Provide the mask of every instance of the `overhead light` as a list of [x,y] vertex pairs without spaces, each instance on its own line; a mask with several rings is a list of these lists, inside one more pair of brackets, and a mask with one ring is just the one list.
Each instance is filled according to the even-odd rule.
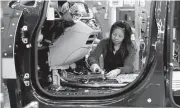
[[103,4],[100,2],[96,3],[100,6]]

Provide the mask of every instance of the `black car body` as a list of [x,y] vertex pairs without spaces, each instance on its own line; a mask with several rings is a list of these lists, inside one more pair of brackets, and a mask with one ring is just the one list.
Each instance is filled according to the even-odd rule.
[[[37,63],[35,62],[37,58],[36,51],[36,45],[35,40],[45,20],[48,5],[48,1],[38,0],[40,1],[35,1],[37,6],[33,7],[29,6],[19,6],[12,8],[6,7],[5,6],[3,10],[4,12],[2,20],[2,25],[5,29],[2,29],[2,59],[3,77],[6,81],[10,97],[11,107],[14,108],[20,108],[25,106],[32,102],[37,102],[39,108],[49,108],[72,107],[138,107],[178,107],[175,102],[178,101],[179,97],[176,97],[174,101],[172,94],[172,75],[171,58],[172,32],[174,17],[172,17],[172,13],[174,13],[176,1],[152,1],[150,15],[149,26],[149,30],[148,35],[152,38],[149,39],[150,45],[147,47],[150,49],[148,53],[148,58],[144,68],[141,70],[140,74],[136,80],[119,91],[111,93],[105,94],[100,90],[97,92],[90,92],[86,93],[79,91],[75,93],[65,92],[62,96],[57,96],[57,94],[51,94],[42,89],[39,83],[36,79],[37,69]],[[22,43],[22,38],[21,29],[25,24],[28,28],[28,30],[24,32],[23,38],[28,40],[26,42]],[[159,27],[159,23],[163,24]],[[14,68],[9,69],[10,66]],[[159,31],[165,31],[163,32],[157,32]]]

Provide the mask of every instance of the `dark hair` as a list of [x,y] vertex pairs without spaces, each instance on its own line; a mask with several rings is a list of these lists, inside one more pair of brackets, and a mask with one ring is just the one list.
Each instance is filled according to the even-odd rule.
[[114,50],[114,45],[112,41],[112,34],[115,29],[119,27],[123,29],[124,29],[124,38],[121,44],[120,50],[121,54],[124,59],[129,55],[129,52],[128,47],[132,47],[133,45],[131,39],[132,29],[131,31],[131,26],[125,21],[119,20],[121,21],[117,21],[111,26],[110,33],[110,38],[109,47],[111,51]]

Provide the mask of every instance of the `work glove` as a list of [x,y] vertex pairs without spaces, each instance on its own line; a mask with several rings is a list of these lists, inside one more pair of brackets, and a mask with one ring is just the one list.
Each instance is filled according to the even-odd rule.
[[116,79],[117,75],[120,74],[121,70],[119,69],[116,69],[112,70],[106,74],[106,78],[109,79]]
[[100,73],[102,69],[100,68],[98,64],[92,64],[90,68],[90,70],[94,73]]

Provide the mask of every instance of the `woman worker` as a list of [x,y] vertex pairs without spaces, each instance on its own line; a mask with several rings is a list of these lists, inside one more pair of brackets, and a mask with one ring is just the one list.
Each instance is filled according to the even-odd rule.
[[132,32],[130,25],[127,22],[123,21],[116,21],[112,26],[110,30],[110,36],[107,38],[100,41],[95,49],[91,52],[89,57],[88,58],[88,62],[90,66],[91,71],[95,72],[100,71],[98,72],[102,71],[98,64],[99,58],[102,54],[103,55],[104,61],[104,68],[106,72],[109,72],[106,74],[106,78],[111,79],[115,79],[119,74],[131,72],[133,71],[133,63],[135,58],[136,50],[131,40],[131,36]]

